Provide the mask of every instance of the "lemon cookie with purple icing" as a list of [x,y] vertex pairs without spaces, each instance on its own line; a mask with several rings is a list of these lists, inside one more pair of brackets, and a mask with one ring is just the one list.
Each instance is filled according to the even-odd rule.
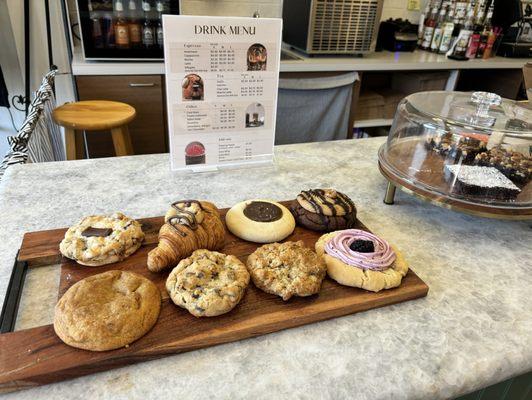
[[399,286],[403,278],[408,271],[408,266],[402,255],[386,241],[366,231],[355,229],[347,229],[326,234],[320,237],[315,246],[316,252],[319,256],[323,257],[327,266],[327,273],[334,280],[343,285],[360,288],[374,292]]

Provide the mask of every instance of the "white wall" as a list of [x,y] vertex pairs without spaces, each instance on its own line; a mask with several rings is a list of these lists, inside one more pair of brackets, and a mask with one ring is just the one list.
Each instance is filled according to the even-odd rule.
[[[22,0],[0,0],[0,38],[1,42],[0,61],[8,88],[10,98],[14,95],[24,95],[24,9]],[[49,0],[54,61],[59,68],[59,74],[56,79],[57,104],[61,104],[74,99],[74,94],[62,19],[60,0]],[[43,75],[48,71],[48,52],[46,38],[45,14],[44,1],[38,1],[32,0],[30,4],[30,67],[30,87],[33,92],[39,87]],[[0,159],[6,150],[5,136],[14,134],[9,117],[5,109],[0,109]],[[25,114],[12,109],[18,127],[22,122]]]
[[[283,0],[182,0],[181,5],[181,11],[183,14],[196,15],[220,15],[247,16],[251,17],[258,10],[260,17],[281,17]],[[285,0],[286,4],[289,4],[290,0]]]
[[[408,0],[384,0],[382,16],[381,20],[385,20],[389,18],[397,18],[408,19],[411,23],[417,24],[419,20],[420,11],[411,11],[407,9]],[[424,10],[425,5],[429,0],[420,0],[420,10]]]

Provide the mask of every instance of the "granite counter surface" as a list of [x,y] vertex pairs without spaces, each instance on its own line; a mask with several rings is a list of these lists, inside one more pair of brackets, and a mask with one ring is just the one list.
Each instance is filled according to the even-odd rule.
[[[13,262],[24,232],[67,226],[84,215],[120,211],[137,218],[164,214],[169,203],[178,198],[199,198],[212,200],[222,208],[248,198],[291,199],[302,189],[314,187],[333,187],[351,196],[359,208],[359,218],[377,234],[396,244],[404,253],[412,268],[431,288],[426,298],[237,342],[165,358],[59,383],[5,395],[4,398],[34,399],[87,398],[95,399],[202,398],[239,399],[319,398],[330,399],[444,399],[466,393],[532,369],[532,232],[530,222],[508,222],[469,216],[431,205],[398,191],[395,206],[384,205],[382,201],[386,182],[377,169],[377,150],[383,138],[283,146],[276,148],[275,167],[196,174],[182,174],[169,171],[168,154],[15,166],[9,169],[0,186],[0,301],[4,298]],[[46,279],[41,286],[54,286]]]

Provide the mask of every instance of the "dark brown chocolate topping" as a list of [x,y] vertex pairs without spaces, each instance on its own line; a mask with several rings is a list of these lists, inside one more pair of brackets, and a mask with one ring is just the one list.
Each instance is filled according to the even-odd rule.
[[106,237],[110,235],[113,231],[111,228],[103,228],[87,227],[81,234],[82,236],[89,237]]
[[269,202],[259,201],[252,201],[244,208],[243,212],[246,217],[254,221],[259,222],[272,222],[281,219],[283,212],[281,208],[274,204]]
[[178,207],[179,204],[185,204],[186,207],[189,207],[193,204],[197,204],[202,211],[205,211],[202,205],[199,201],[195,200],[180,200],[171,204],[171,207],[177,211],[177,215],[170,218],[167,221],[181,236],[186,237],[186,232],[182,231],[178,226],[186,226],[192,230],[196,230],[198,227],[197,219],[196,218],[196,214],[190,211]]
[[323,213],[323,208],[326,207],[330,210],[333,216],[337,215],[337,211],[335,206],[337,206],[344,210],[345,214],[351,213],[356,208],[351,199],[342,193],[336,192],[336,196],[334,199],[327,197],[324,189],[309,189],[311,190],[301,192],[300,196],[310,204],[314,209],[316,213],[321,214]]

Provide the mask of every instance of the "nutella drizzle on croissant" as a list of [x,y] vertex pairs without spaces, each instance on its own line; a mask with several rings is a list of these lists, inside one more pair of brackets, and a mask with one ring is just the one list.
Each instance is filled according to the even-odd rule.
[[199,201],[195,200],[178,200],[171,204],[171,207],[175,209],[177,213],[175,216],[169,218],[167,222],[176,230],[179,235],[183,237],[187,236],[187,232],[181,230],[179,226],[185,226],[193,230],[197,230],[198,226],[197,218],[195,213],[181,208],[177,205],[181,204],[185,204],[186,207],[190,207],[192,203],[193,204],[197,204],[202,211],[207,212]]
[[333,198],[326,196],[326,191],[322,189],[309,189],[311,190],[301,192],[299,196],[300,196],[312,206],[317,214],[323,214],[322,210],[324,206],[330,209],[333,216],[337,216],[337,211],[335,205],[339,207],[347,214],[351,213],[356,208],[352,200],[345,195],[339,192],[335,192],[336,196]]

